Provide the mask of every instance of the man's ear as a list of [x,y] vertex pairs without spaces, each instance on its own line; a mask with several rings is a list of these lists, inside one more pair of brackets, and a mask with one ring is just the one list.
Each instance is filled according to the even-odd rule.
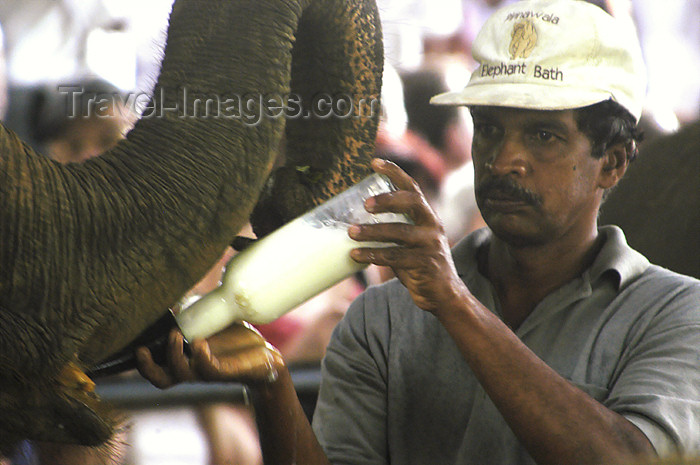
[[606,189],[610,189],[616,185],[626,172],[634,147],[634,142],[624,143],[626,142],[620,142],[611,145],[606,149],[602,158],[602,162],[599,183],[599,187]]

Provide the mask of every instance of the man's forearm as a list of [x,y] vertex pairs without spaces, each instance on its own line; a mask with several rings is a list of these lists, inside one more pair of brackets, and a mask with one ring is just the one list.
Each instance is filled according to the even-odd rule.
[[623,417],[611,411],[563,378],[528,349],[506,325],[469,294],[449,311],[442,312],[439,318],[457,344],[473,372],[512,430],[534,459],[540,464],[597,463],[624,463],[636,457],[653,454],[653,448],[644,434]]
[[254,406],[264,461],[265,464],[283,465],[290,464],[325,465],[330,464],[319,444],[297,397],[289,372],[286,367],[279,370],[277,379],[273,383],[249,387],[248,391]]

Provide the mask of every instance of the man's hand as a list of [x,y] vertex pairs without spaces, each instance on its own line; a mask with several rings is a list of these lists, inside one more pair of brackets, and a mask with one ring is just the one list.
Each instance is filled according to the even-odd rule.
[[148,349],[142,347],[137,350],[138,368],[141,375],[157,387],[163,389],[182,382],[193,381],[224,381],[239,382],[251,385],[263,385],[275,381],[278,375],[278,370],[284,366],[284,361],[280,353],[261,336],[253,327],[246,323],[237,323],[206,340],[197,340],[192,343],[192,356],[188,358],[183,351],[183,335],[176,330],[170,334],[169,347],[167,355],[167,367],[161,367],[154,362]]
[[392,242],[398,244],[398,247],[376,248],[358,248],[351,251],[351,257],[358,262],[391,267],[398,278],[409,291],[414,302],[422,309],[436,314],[456,299],[462,299],[469,291],[458,276],[453,263],[449,245],[440,220],[432,210],[416,182],[395,164],[375,158],[372,163],[374,170],[389,177],[399,191],[383,194],[367,199],[365,206],[370,213],[394,212],[407,214],[415,224],[392,223],[360,225],[353,225],[349,230],[350,237],[355,240],[366,241]]
[[164,368],[154,363],[148,349],[140,348],[137,352],[139,372],[158,388],[165,388],[185,381],[222,381],[241,382],[248,386],[256,416],[265,463],[295,463],[328,465],[328,460],[316,439],[297,397],[291,377],[280,353],[261,336],[256,330],[246,323],[237,323],[206,340],[193,341],[192,356],[188,358],[183,354],[183,336],[174,330],[169,337],[168,366]]

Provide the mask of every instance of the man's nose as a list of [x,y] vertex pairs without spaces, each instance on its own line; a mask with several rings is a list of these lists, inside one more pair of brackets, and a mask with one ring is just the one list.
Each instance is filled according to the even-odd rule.
[[526,155],[527,153],[526,148],[516,135],[504,137],[502,143],[494,151],[490,160],[486,163],[486,167],[493,175],[498,176],[514,175],[521,177],[526,175],[529,170],[529,166]]

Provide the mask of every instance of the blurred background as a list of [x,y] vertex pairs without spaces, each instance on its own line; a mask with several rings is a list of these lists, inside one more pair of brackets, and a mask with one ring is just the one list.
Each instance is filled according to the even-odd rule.
[[[82,88],[88,97],[105,94],[126,96],[150,92],[157,78],[172,0],[1,0],[0,9],[0,120],[37,150],[61,162],[78,162],[99,154],[123,137],[139,114],[116,103],[102,110],[115,118],[67,122],[66,94],[58,88]],[[473,172],[470,159],[471,123],[465,109],[429,106],[428,99],[439,92],[462,89],[475,65],[470,58],[470,46],[483,22],[496,8],[513,0],[377,0],[383,26],[386,58],[380,129],[377,141],[377,155],[393,160],[414,176],[441,217],[452,243],[483,224],[473,197]],[[590,0],[614,15],[635,24],[647,64],[649,84],[643,124],[647,134],[645,143],[693,125],[696,141],[700,114],[700,0]],[[132,409],[130,424],[109,453],[95,457],[79,454],[73,463],[127,463],[135,465],[257,464],[261,462],[251,417],[245,406],[219,406],[214,408],[189,406]],[[388,270],[371,268],[295,311],[267,334],[277,333],[282,339],[276,344],[290,360],[306,364],[319,362],[332,329],[350,302],[364,287],[391,278]],[[37,463],[29,445],[12,463]],[[214,270],[209,286],[216,286],[224,258]],[[699,153],[694,153],[689,170],[698,166]]]
[[[7,81],[12,106],[30,87],[69,84],[87,76],[100,77],[125,92],[149,91],[158,72],[171,0],[3,0],[0,4],[0,22],[3,32]],[[648,110],[663,130],[675,130],[679,124],[698,118],[700,102],[700,0],[594,0],[614,14],[627,17],[636,24],[649,70],[649,89]],[[387,62],[401,73],[427,67],[440,67],[449,89],[461,89],[471,68],[469,57],[470,45],[481,24],[494,8],[512,0],[378,0],[384,31]],[[5,118],[11,124],[21,126],[21,110],[11,106]]]

